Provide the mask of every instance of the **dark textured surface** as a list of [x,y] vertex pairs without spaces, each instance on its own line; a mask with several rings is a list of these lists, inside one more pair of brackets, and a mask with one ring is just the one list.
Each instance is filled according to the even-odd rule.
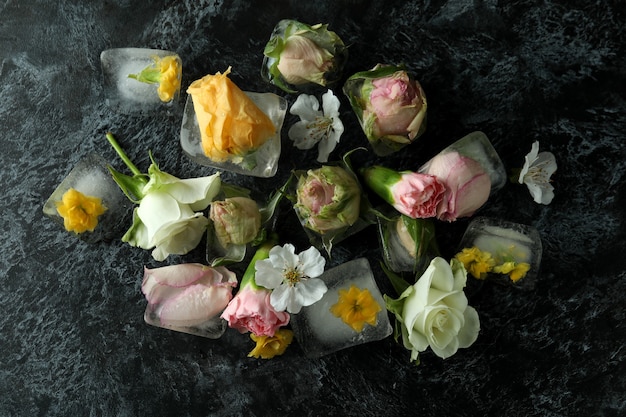
[[[0,122],[3,147],[0,157],[2,239],[0,267],[0,416],[230,416],[409,415],[432,416],[618,416],[626,413],[625,235],[626,173],[626,12],[621,1],[545,0],[367,1],[143,1],[115,0],[101,2],[10,0],[0,3]],[[180,150],[178,139],[182,112],[130,116],[111,112],[103,102],[99,53],[106,48],[131,46],[172,49],[184,59],[183,86],[200,77],[233,66],[232,79],[245,90],[279,92],[259,78],[262,50],[276,22],[282,18],[328,23],[351,48],[346,74],[369,68],[379,62],[404,63],[417,74],[429,98],[428,132],[406,152],[382,160],[359,154],[356,163],[384,162],[388,166],[413,170],[449,143],[476,129],[486,132],[509,170],[520,166],[533,141],[557,155],[556,197],[550,206],[535,205],[524,186],[509,185],[492,197],[480,213],[532,225],[543,235],[544,259],[535,290],[526,292],[493,285],[471,286],[470,302],[479,312],[482,330],[476,343],[446,361],[424,352],[421,366],[409,365],[408,352],[390,338],[314,360],[305,359],[296,343],[283,356],[268,361],[246,358],[252,346],[248,337],[230,330],[218,341],[153,328],[143,323],[144,299],[139,290],[143,265],[156,266],[149,253],[118,241],[88,245],[66,234],[42,214],[43,202],[77,161],[94,150],[122,169],[103,134],[111,129],[140,169],[147,169],[150,148],[164,170],[180,177],[206,175],[213,170],[193,164]],[[226,180],[267,193],[287,178],[290,169],[312,167],[317,151],[302,152],[292,148],[284,131],[279,173],[273,180],[224,175]],[[337,246],[331,265],[363,255],[379,260],[375,230],[371,228]],[[346,132],[332,158],[366,142],[344,96],[340,95]],[[437,225],[438,238],[446,255],[451,255],[468,221]],[[303,247],[305,240],[292,212],[287,212],[280,231]],[[201,248],[184,257],[170,257],[166,263],[204,260]],[[382,291],[391,291],[376,268]]]

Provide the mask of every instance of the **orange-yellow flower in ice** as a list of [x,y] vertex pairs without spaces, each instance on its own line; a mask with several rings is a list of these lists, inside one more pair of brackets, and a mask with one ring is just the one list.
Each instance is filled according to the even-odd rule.
[[519,263],[512,261],[502,263],[504,264],[496,266],[493,269],[494,272],[504,274],[508,274],[512,282],[516,282],[522,278],[526,275],[530,268],[530,264],[523,262]]
[[375,300],[368,289],[360,289],[353,285],[348,290],[340,289],[338,302],[332,306],[330,310],[336,317],[340,318],[356,332],[361,332],[366,323],[375,326],[377,322],[377,314],[381,311],[381,307]]
[[92,232],[96,227],[98,223],[98,217],[107,210],[102,204],[101,199],[97,197],[87,196],[71,187],[62,197],[61,201],[56,202],[57,211],[64,220],[64,226],[67,231],[78,233],[82,233],[86,231]]
[[200,130],[203,151],[208,158],[217,162],[223,162],[238,157],[242,157],[263,145],[277,131],[271,120],[241,89],[228,78],[230,67],[222,74],[208,75],[192,83],[186,92],[191,95],[197,120]]
[[252,332],[250,336],[252,340],[256,342],[256,346],[248,355],[248,357],[252,357],[265,359],[269,359],[275,356],[283,354],[288,346],[293,341],[293,331],[286,329],[278,329],[273,336],[254,335]]
[[465,248],[460,252],[456,254],[455,258],[459,260],[464,266],[467,271],[474,277],[478,279],[485,279],[488,273],[492,271],[495,265],[495,261],[489,252],[485,252],[476,247],[469,248]]
[[178,90],[180,90],[182,69],[180,59],[176,56],[167,56],[159,60],[157,64],[161,75],[157,92],[161,101],[166,102],[171,101]]
[[129,74],[128,77],[147,84],[158,84],[157,93],[162,102],[171,102],[180,88],[182,76],[182,63],[179,55],[171,55],[162,57],[155,56],[152,58],[154,62],[145,68],[138,74]]

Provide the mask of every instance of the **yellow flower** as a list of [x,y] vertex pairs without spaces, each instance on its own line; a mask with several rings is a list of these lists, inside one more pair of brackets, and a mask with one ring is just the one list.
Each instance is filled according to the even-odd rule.
[[192,83],[187,90],[192,99],[195,113],[200,130],[203,151],[206,156],[216,162],[223,162],[238,157],[242,157],[260,147],[275,134],[276,129],[270,118],[236,85],[227,76],[230,72],[230,67],[222,74],[208,75]]
[[252,357],[266,359],[270,359],[278,355],[282,355],[293,339],[293,331],[286,329],[278,329],[273,336],[258,336],[252,333],[250,335],[251,339],[256,342],[256,346],[248,355],[248,357]]
[[365,323],[375,326],[377,322],[377,314],[381,309],[380,305],[376,302],[368,289],[361,290],[352,284],[349,290],[340,289],[338,302],[330,308],[331,313],[340,319],[358,333],[362,331]]
[[494,272],[504,274],[509,274],[510,278],[515,283],[526,275],[530,268],[529,264],[524,262],[520,263],[510,261],[494,267],[493,270]]
[[82,233],[86,231],[92,232],[96,227],[98,223],[98,217],[107,210],[102,204],[100,198],[85,195],[71,187],[62,197],[61,201],[56,202],[57,211],[64,220],[64,226],[67,231]]
[[487,274],[492,271],[493,267],[495,266],[495,262],[490,253],[482,251],[476,247],[469,248],[465,248],[455,256],[464,266],[467,271],[473,276],[478,279],[485,279]]
[[128,77],[147,84],[154,84],[158,83],[157,93],[161,101],[166,102],[171,101],[179,90],[181,85],[182,71],[182,64],[180,58],[176,55],[162,57],[154,56],[153,59],[154,63],[146,67],[138,74],[129,74]]
[[179,89],[181,84],[181,76],[182,70],[180,60],[177,56],[167,56],[155,62],[161,74],[157,92],[161,101],[168,102],[172,100]]

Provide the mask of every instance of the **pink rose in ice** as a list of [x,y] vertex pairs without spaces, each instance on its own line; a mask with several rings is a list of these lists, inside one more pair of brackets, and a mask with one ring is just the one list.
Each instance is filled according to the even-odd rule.
[[271,291],[260,288],[255,289],[251,286],[247,286],[241,289],[228,305],[222,314],[221,317],[228,321],[230,327],[238,330],[242,333],[249,331],[257,336],[274,336],[277,329],[288,324],[290,317],[289,313],[285,312],[277,312],[270,303],[270,299]]
[[[369,101],[364,113],[364,119],[373,121],[371,136],[375,138],[390,135],[406,136],[410,141],[416,137],[425,115],[422,111],[424,94],[418,82],[409,78],[407,71],[398,71],[384,78],[379,78],[372,81],[373,89],[370,94]],[[370,122],[366,121],[365,125],[370,127]]]
[[444,186],[435,176],[412,172],[402,172],[400,181],[394,184],[390,189],[393,200],[393,206],[401,213],[412,218],[424,218],[435,217],[437,213],[437,208],[444,196],[446,190]]
[[489,176],[480,164],[471,158],[462,155],[457,152],[448,152],[436,156],[423,166],[420,172],[436,176],[446,187],[446,192],[437,210],[437,219],[454,222],[457,218],[470,216],[486,202],[490,194],[491,188],[491,180]]
[[141,289],[149,304],[150,309],[157,315],[162,326],[169,327],[184,327],[197,326],[219,315],[231,300],[233,287],[237,285],[236,275],[225,267],[210,267],[200,264],[191,263],[174,265],[151,269],[144,267],[144,276]]
[[306,175],[302,175],[299,179],[296,192],[297,201],[294,207],[298,212],[306,227],[318,233],[322,234],[353,225],[359,219],[361,191],[357,179],[350,172],[338,166],[322,166],[321,168],[307,171]]

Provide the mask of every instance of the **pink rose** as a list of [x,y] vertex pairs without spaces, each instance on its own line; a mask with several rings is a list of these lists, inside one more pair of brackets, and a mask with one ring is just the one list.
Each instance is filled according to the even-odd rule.
[[270,303],[270,297],[271,291],[259,288],[255,289],[250,286],[241,289],[224,310],[221,317],[228,321],[230,327],[238,330],[242,333],[249,331],[257,336],[274,336],[277,329],[288,324],[290,317],[287,312],[277,312]]
[[457,218],[470,216],[487,201],[491,190],[491,180],[489,176],[480,164],[471,158],[463,156],[457,152],[449,152],[436,156],[423,166],[420,172],[436,176],[446,187],[446,192],[437,210],[437,219],[453,222]]
[[422,111],[424,93],[416,80],[411,80],[406,71],[398,71],[384,78],[379,78],[372,81],[373,89],[370,95],[364,118],[373,118],[371,137],[377,138],[389,135],[395,135],[404,136],[411,140],[415,139],[425,115]]
[[144,276],[141,289],[148,302],[148,307],[159,320],[161,325],[169,328],[198,326],[220,314],[232,298],[232,290],[237,284],[236,275],[225,267],[218,267],[214,268],[198,264],[180,264],[151,269],[144,268]]
[[444,185],[435,176],[425,174],[410,172],[402,172],[400,181],[392,185],[390,189],[393,201],[393,206],[401,213],[412,218],[424,218],[435,217],[437,213],[437,208],[444,196],[446,190]]

